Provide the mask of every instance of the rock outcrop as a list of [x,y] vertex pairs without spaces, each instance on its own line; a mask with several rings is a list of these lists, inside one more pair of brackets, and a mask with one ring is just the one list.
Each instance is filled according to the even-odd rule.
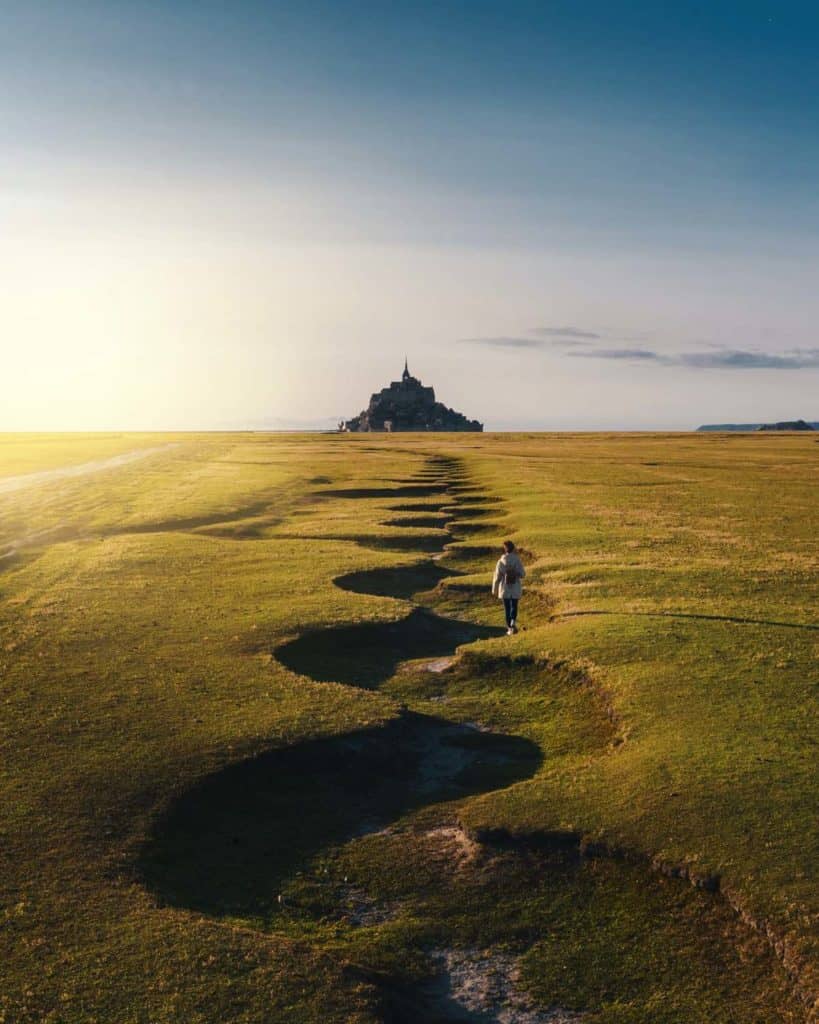
[[483,424],[447,407],[435,399],[434,388],[423,385],[420,380],[410,375],[406,361],[401,380],[392,382],[389,386],[372,395],[368,407],[357,416],[341,424],[342,430],[356,432],[442,431],[447,432],[483,431]]

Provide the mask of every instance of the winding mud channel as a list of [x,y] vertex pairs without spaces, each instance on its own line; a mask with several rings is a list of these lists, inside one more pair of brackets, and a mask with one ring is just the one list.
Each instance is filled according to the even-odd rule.
[[[386,523],[408,530],[406,538],[371,538],[379,545],[428,555],[408,565],[348,573],[334,582],[350,592],[397,598],[411,605],[405,618],[308,631],[272,651],[274,658],[293,672],[317,681],[386,692],[403,707],[392,721],[339,736],[310,740],[236,763],[201,780],[167,807],[139,856],[140,876],[161,902],[228,920],[240,919],[267,932],[286,920],[317,929],[329,923],[377,939],[381,929],[408,928],[428,968],[410,980],[361,969],[377,993],[379,1015],[386,1023],[575,1024],[597,1014],[537,992],[538,957],[554,956],[556,934],[573,943],[571,900],[579,906],[574,929],[594,928],[594,914],[581,908],[609,901],[621,878],[644,898],[646,915],[673,915],[686,899],[699,915],[715,912],[720,936],[738,926],[731,911],[711,894],[682,895],[691,888],[677,879],[645,882],[645,868],[603,860],[590,867],[575,835],[539,835],[525,841],[503,834],[474,834],[460,825],[459,810],[475,797],[507,790],[534,777],[543,764],[545,752],[531,739],[463,718],[473,680],[461,670],[471,642],[502,637],[505,630],[436,611],[441,586],[495,549],[472,546],[460,551],[457,541],[497,530],[488,520],[497,510],[497,499],[482,498],[455,460],[435,457],[422,477],[399,487],[323,492],[328,496],[360,500],[394,498]],[[581,706],[589,757],[610,756],[617,728],[594,693],[578,696],[577,685],[567,682],[573,707]],[[499,639],[496,669],[510,685],[544,691],[543,666],[515,657],[513,642]],[[612,999],[606,979],[586,1000]],[[431,526],[445,533],[423,534]]]

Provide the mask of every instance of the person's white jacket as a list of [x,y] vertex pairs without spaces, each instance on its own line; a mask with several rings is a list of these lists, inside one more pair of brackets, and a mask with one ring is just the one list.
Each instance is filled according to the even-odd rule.
[[[510,553],[504,553],[498,561],[496,565],[492,585],[493,596],[503,599],[512,598],[519,599],[522,594],[522,580],[525,575],[525,569],[519,556],[514,551]],[[507,581],[507,571],[515,573],[517,578],[513,584]]]

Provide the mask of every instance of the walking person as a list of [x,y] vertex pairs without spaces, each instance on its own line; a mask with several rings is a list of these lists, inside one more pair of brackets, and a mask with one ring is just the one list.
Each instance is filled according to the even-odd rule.
[[512,635],[518,632],[517,626],[518,604],[522,594],[522,580],[525,575],[525,569],[521,560],[515,549],[515,544],[510,539],[503,543],[504,552],[496,564],[492,585],[492,595],[503,600],[507,627],[507,635]]

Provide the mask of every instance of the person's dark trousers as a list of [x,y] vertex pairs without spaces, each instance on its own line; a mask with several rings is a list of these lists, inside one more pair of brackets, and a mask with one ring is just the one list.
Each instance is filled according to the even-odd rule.
[[504,603],[506,622],[508,627],[517,619],[518,599],[514,598],[504,598]]

